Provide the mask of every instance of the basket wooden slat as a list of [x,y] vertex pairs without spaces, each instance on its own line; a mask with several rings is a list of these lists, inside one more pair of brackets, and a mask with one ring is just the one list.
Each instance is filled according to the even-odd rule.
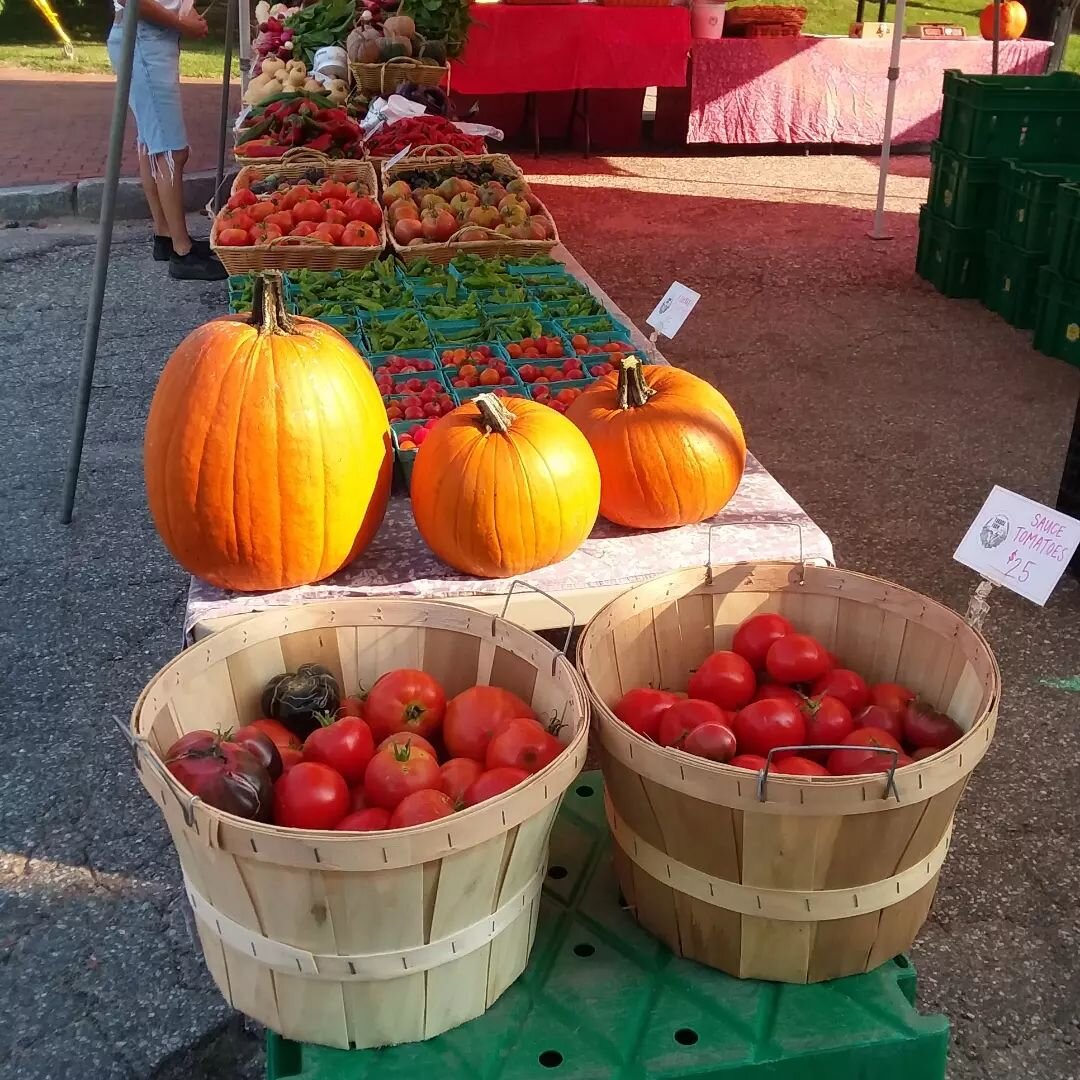
[[411,57],[397,57],[383,63],[367,63],[351,62],[349,66],[354,82],[363,93],[387,96],[407,81],[419,86],[434,87],[449,81],[450,69],[448,64],[439,65],[421,64]]
[[[809,983],[867,971],[910,946],[927,916],[949,841],[954,812],[969,777],[994,736],[1001,676],[986,641],[957,615],[926,597],[884,581],[831,568],[767,564],[681,571],[633,588],[599,612],[578,641],[578,662],[593,702],[619,881],[639,922],[678,953],[741,977]],[[626,690],[639,685],[685,691],[690,674],[711,651],[729,647],[734,630],[746,617],[764,610],[783,614],[872,681],[901,681],[959,721],[966,734],[952,747],[895,773],[897,799],[885,798],[886,776],[799,779],[771,774],[761,802],[757,774],[669,750],[636,736],[610,710]]]
[[[349,600],[257,614],[201,642],[175,659],[147,684],[130,721],[142,781],[165,816],[184,875],[208,969],[230,1004],[289,1038],[335,1046],[364,1048],[426,1039],[483,1013],[522,972],[532,945],[549,834],[562,795],[585,762],[588,707],[583,685],[569,661],[542,639],[506,621],[453,605],[404,600]],[[194,800],[163,768],[160,757],[183,731],[248,722],[258,715],[261,689],[269,677],[305,661],[326,663],[348,690],[398,666],[413,664],[438,677],[450,694],[478,682],[505,686],[532,703],[538,713],[562,719],[566,753],[506,796],[421,827],[369,834],[291,830],[240,819]]]

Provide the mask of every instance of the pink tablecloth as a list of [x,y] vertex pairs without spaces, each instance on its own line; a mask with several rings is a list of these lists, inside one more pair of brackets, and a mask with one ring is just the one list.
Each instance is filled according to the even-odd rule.
[[[882,142],[891,42],[804,36],[795,38],[724,39],[694,42],[688,142],[735,144],[795,143],[834,143],[875,146]],[[944,71],[951,68],[970,73],[991,72],[991,43],[977,38],[953,43],[904,40],[893,130],[895,143],[926,143],[938,136]],[[1000,72],[1032,75],[1044,70],[1051,43],[1024,39],[1001,43]]]

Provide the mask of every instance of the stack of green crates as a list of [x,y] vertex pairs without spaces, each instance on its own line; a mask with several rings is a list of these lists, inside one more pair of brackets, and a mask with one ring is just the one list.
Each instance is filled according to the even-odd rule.
[[1040,351],[1080,367],[1080,183],[1066,183],[1057,188],[1053,231],[1048,263],[1040,269],[1038,278],[1034,344]]

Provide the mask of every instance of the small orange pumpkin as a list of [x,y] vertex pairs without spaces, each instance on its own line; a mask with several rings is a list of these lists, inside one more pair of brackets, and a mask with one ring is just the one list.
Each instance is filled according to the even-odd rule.
[[600,476],[595,459],[583,435],[563,416],[547,406],[523,399],[482,394],[441,419],[419,448],[412,473],[411,494],[414,516],[421,536],[440,559],[464,573],[487,578],[507,577],[535,570],[566,558],[587,538],[595,522],[600,502]]
[[600,515],[622,526],[647,529],[679,526],[699,522],[715,515],[734,495],[745,467],[746,447],[741,424],[727,400],[707,382],[690,373],[667,365],[643,366],[637,357],[624,358],[618,371],[602,377],[571,404],[566,415],[581,430],[595,453],[602,477]]
[[[1021,37],[1027,25],[1027,11],[1018,0],[1005,0],[1001,5],[1000,26],[1000,40],[1015,40]],[[982,11],[979,22],[981,35],[988,40],[994,40],[994,4],[990,3]]]
[[271,274],[256,280],[252,315],[217,318],[189,334],[170,357],[158,381],[149,412],[144,443],[144,474],[150,510],[163,543],[186,570],[218,587],[240,591],[277,590],[323,580],[354,559],[371,541],[385,513],[392,473],[392,450],[387,417],[374,378],[356,350],[334,329],[315,320],[288,315],[283,303],[281,274]]

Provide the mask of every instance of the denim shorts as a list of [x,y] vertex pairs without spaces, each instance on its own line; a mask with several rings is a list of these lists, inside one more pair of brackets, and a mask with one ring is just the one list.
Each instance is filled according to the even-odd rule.
[[[179,33],[139,20],[134,51],[129,106],[134,116],[139,147],[150,155],[165,154],[171,170],[171,153],[187,148],[188,142],[182,109],[179,79]],[[114,71],[118,71],[121,54],[122,28],[118,21],[113,27],[107,41],[108,54]]]

